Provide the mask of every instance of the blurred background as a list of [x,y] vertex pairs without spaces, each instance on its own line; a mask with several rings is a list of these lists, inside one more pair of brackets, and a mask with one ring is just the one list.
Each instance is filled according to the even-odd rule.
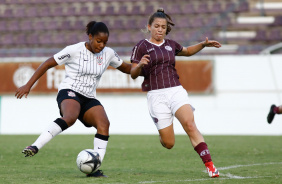
[[[64,76],[64,67],[57,67],[50,70],[38,81],[27,99],[17,100],[13,96],[16,89],[27,82],[37,67],[47,59],[68,45],[88,40],[85,31],[86,24],[92,20],[105,22],[108,26],[110,31],[108,46],[112,48],[121,56],[123,60],[129,62],[132,49],[138,41],[149,37],[140,30],[146,29],[148,17],[160,7],[164,8],[165,12],[171,16],[175,24],[171,33],[166,37],[176,41],[185,46],[192,45],[205,40],[205,37],[218,41],[223,45],[220,49],[206,48],[190,58],[177,57],[177,67],[181,82],[190,95],[192,105],[196,108],[195,115],[196,122],[200,130],[206,134],[282,135],[282,117],[276,116],[272,125],[267,124],[266,117],[271,104],[282,105],[282,71],[282,0],[276,0],[160,0],[100,0],[0,0],[0,106],[0,134],[38,134],[46,124],[59,116],[56,100],[56,93],[60,82]],[[111,132],[118,134],[153,134],[157,132],[147,110],[146,94],[141,92],[140,87],[143,80],[140,76],[136,81],[110,67],[105,73],[101,80],[97,96],[104,106],[111,121]],[[93,129],[86,129],[78,123],[64,133],[92,133]],[[185,133],[175,119],[175,131],[179,134]]]

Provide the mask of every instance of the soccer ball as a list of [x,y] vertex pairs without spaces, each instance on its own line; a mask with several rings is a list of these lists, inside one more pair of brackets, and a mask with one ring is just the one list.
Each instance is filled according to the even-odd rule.
[[82,172],[86,174],[90,174],[95,172],[100,168],[101,164],[101,159],[99,153],[93,151],[95,150],[92,149],[84,149],[86,150],[82,150],[78,155],[76,161],[78,169]]

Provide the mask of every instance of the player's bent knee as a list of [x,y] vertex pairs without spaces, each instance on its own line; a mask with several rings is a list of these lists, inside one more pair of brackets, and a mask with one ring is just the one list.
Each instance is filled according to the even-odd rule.
[[161,140],[160,141],[163,147],[167,148],[168,149],[172,149],[174,146],[174,142],[170,141],[164,142]]
[[102,133],[103,134],[107,134],[109,132],[110,122],[108,121],[102,121],[97,123],[97,128],[98,132]]

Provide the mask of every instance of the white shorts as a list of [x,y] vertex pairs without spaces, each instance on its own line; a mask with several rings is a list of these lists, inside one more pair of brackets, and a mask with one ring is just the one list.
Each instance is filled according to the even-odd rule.
[[[163,129],[171,125],[173,121],[174,116],[177,110],[182,106],[186,104],[190,104],[190,103],[187,91],[181,86],[177,86],[175,87],[167,88],[149,91],[147,94],[147,99],[148,109],[151,116],[158,130]],[[195,109],[191,106],[193,110]]]

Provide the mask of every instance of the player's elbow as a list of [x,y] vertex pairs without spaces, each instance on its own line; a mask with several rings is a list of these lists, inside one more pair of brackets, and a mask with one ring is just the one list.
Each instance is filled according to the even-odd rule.
[[131,78],[133,79],[135,79],[139,76],[131,73]]

